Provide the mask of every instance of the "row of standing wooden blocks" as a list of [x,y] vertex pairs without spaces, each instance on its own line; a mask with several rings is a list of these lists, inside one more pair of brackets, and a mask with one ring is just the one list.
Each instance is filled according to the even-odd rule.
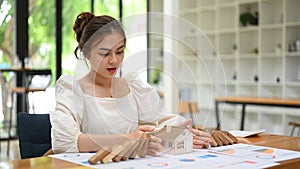
[[99,161],[104,164],[105,164],[112,160],[114,162],[124,161],[130,159],[135,159],[137,155],[143,159],[146,155],[148,149],[148,145],[150,137],[150,133],[144,133],[140,139],[132,140],[124,142],[122,145],[116,145],[112,147],[104,147],[101,149],[87,161],[93,165],[97,164]]
[[214,130],[210,132],[212,141],[210,144],[212,147],[227,145],[231,144],[238,143],[238,142],[237,138],[232,135],[227,131]]

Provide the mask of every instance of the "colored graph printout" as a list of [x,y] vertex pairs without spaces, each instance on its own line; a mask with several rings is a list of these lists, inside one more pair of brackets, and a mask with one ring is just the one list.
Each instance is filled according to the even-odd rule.
[[300,157],[300,152],[293,151],[281,149],[271,148],[267,147],[259,146],[244,144],[232,144],[234,145],[230,145],[222,147],[217,147],[213,149],[213,152],[217,153],[230,155],[245,158],[252,159],[250,160],[259,159],[263,160],[266,162],[277,162],[289,159],[296,158]]
[[[116,162],[110,162],[107,164],[103,164],[89,165],[87,161],[94,153],[89,153],[67,154],[61,154],[51,155],[51,157],[60,159],[83,165],[101,169],[107,168],[114,169],[153,169],[157,168],[164,169],[188,169],[195,168],[200,169],[204,168],[217,169],[221,168],[224,169],[228,168],[232,169],[237,168],[241,168],[245,169],[250,168],[261,168],[265,165],[265,160],[257,158],[253,159],[241,158],[241,157],[218,153],[210,153],[208,149],[204,149],[200,150],[195,150],[194,152],[187,154],[176,155],[162,154],[156,157],[148,156],[145,158],[138,158],[131,160]],[[272,163],[271,166],[276,164]]]

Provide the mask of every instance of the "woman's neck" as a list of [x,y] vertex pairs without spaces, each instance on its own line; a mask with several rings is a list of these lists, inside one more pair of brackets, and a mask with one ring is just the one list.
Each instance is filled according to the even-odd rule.
[[94,71],[90,71],[90,74],[89,72],[88,76],[92,83],[93,83],[97,86],[100,86],[104,88],[111,88],[112,80],[112,78],[109,78],[102,76],[96,72]]

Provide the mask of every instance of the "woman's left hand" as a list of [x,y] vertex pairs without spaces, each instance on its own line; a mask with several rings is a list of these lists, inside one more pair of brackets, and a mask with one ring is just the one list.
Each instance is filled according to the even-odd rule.
[[[199,130],[192,128],[190,128],[190,131],[194,134],[193,139],[193,148],[201,148],[208,147],[208,146],[212,141],[210,137],[210,134],[204,131]],[[180,126],[188,127],[191,124],[192,120],[190,119],[187,120],[178,124]]]
[[204,131],[199,130],[192,128],[190,128],[190,131],[194,134],[193,139],[193,148],[198,148],[198,149],[200,148],[209,147],[210,142],[212,142],[211,137],[210,139],[210,134]]

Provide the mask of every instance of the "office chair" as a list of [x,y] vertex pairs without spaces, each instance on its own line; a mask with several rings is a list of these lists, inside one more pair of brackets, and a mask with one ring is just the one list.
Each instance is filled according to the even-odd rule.
[[[7,151],[7,155],[9,155],[10,141],[11,137],[12,139],[11,132],[13,125],[12,120],[13,122],[12,116],[13,118],[13,110],[15,103],[15,94],[22,94],[25,102],[25,108],[21,109],[24,110],[29,113],[29,100],[28,95],[29,93],[45,91],[50,84],[51,82],[52,77],[52,73],[50,69],[25,69],[22,71],[22,75],[24,86],[15,86],[10,88],[11,96],[11,102],[10,111],[9,115],[10,115],[8,127],[8,134]],[[37,80],[33,79],[37,77],[41,77]],[[34,109],[34,103],[32,109],[34,114]]]
[[193,114],[197,114],[198,113],[198,109],[197,102],[193,101],[179,101],[178,106],[178,110],[179,114],[184,116],[184,118],[186,114],[188,114],[192,120],[193,127],[195,127],[195,123],[194,116]]
[[30,114],[21,112],[23,113],[17,113],[17,126],[19,137],[19,142],[20,154],[22,159],[27,158],[43,156],[50,148],[51,150],[51,125],[49,117],[49,114]]

